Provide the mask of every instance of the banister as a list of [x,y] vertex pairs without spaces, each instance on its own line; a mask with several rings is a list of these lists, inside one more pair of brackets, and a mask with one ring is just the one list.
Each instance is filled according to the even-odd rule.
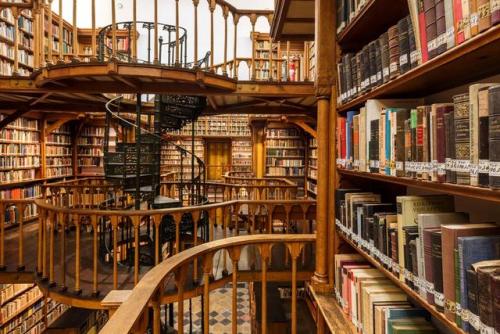
[[155,295],[158,292],[167,276],[183,265],[188,263],[193,259],[210,253],[214,253],[222,249],[226,249],[231,247],[264,244],[286,243],[289,244],[301,244],[314,242],[315,238],[315,234],[293,234],[289,235],[261,235],[241,236],[218,240],[210,242],[191,248],[171,257],[157,265],[147,273],[142,278],[126,300],[116,311],[101,331],[102,334],[128,333],[132,330]]

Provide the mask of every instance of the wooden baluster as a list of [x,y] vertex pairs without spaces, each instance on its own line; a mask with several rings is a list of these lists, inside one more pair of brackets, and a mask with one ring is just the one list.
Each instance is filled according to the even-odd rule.
[[228,30],[228,24],[227,20],[228,18],[229,10],[228,6],[224,6],[223,8],[224,28],[224,60],[223,71],[223,75],[227,76],[228,72],[227,71],[227,56]]
[[181,250],[180,243],[181,245],[180,234],[180,225],[182,218],[182,213],[173,213],[172,216],[173,216],[176,228],[175,237],[175,250],[174,254],[176,254],[180,252]]
[[55,286],[54,267],[54,246],[55,248],[54,241],[54,237],[56,225],[56,213],[51,211],[50,215],[49,228],[49,286]]
[[216,5],[216,1],[214,0],[209,0],[210,20],[210,53],[211,51],[210,58],[210,69],[213,73],[214,71],[214,12]]
[[137,60],[137,0],[133,0],[133,14],[132,33],[132,56],[135,63]]
[[160,229],[161,220],[162,220],[160,215],[155,215],[154,218],[155,238],[154,243],[155,241],[155,265],[159,264],[161,260],[160,247],[160,243],[159,245],[160,239],[160,232],[159,227]]
[[93,230],[93,290],[92,292],[93,296],[98,296],[99,293],[98,288],[98,231],[97,216],[92,214],[91,218],[91,222]]
[[287,41],[286,44],[286,72],[286,81],[290,81],[290,41]]
[[58,212],[59,218],[59,223],[61,224],[60,243],[60,275],[61,273],[60,281],[61,279],[60,286],[63,291],[67,290],[66,289],[66,263],[65,248],[66,244],[65,227],[65,218],[67,217],[65,213],[60,212],[59,214]]
[[237,307],[237,302],[238,296],[237,294],[238,290],[237,286],[238,278],[238,263],[240,258],[241,252],[241,247],[234,247],[229,250],[229,254],[232,261],[232,333],[237,334],[237,321],[238,317],[237,312],[238,308]]
[[134,286],[138,284],[139,278],[139,252],[140,248],[139,231],[140,226],[141,218],[140,216],[133,216],[132,219],[133,219],[134,231]]
[[261,258],[262,273],[261,274],[261,285],[262,289],[261,296],[262,294],[261,309],[261,334],[267,334],[267,272],[268,262],[271,256],[271,244],[264,244],[259,246]]
[[175,273],[175,281],[177,288],[178,300],[177,304],[178,308],[177,317],[177,326],[178,324],[177,333],[184,333],[184,285],[185,285],[187,266],[181,266]]
[[194,57],[195,67],[197,67],[196,61],[197,62],[198,60],[198,52],[199,48],[198,41],[198,10],[199,0],[193,0],[194,10]]
[[[227,237],[227,207],[223,207],[222,210],[222,224],[223,239],[226,239]],[[225,276],[227,276],[228,272],[227,267],[227,252],[224,250],[222,250],[223,262],[223,269],[222,274]]]
[[235,13],[233,13],[234,31],[234,41],[233,56],[234,60],[233,69],[233,78],[237,80],[238,76],[238,70],[239,64],[237,60],[237,38],[238,24],[240,16],[239,14]]
[[76,214],[75,228],[76,226],[75,245],[75,283],[74,292],[75,294],[79,294],[81,293],[80,282],[80,265],[81,243],[81,232],[80,227],[81,229],[80,220],[80,216]]
[[64,63],[63,41],[63,31],[64,27],[63,16],[63,1],[59,0],[59,22],[58,20],[59,26],[59,33],[57,37],[59,38],[59,58],[58,63]]
[[272,81],[273,79],[273,46],[272,37],[269,37],[269,72],[270,72],[269,76],[269,80]]
[[[193,232],[194,230],[193,237],[193,247],[196,247],[198,244],[198,223],[201,215],[201,211],[196,211],[192,212],[192,218],[194,223],[194,227]],[[193,261],[194,265],[193,266],[193,281],[197,283],[198,277],[198,259],[196,256]]]
[[73,39],[72,43],[73,45],[72,49],[73,53],[73,61],[79,61],[79,57],[78,38],[77,15],[77,0],[73,0]]
[[209,212],[209,241],[213,241],[214,239],[214,225],[216,222],[216,209],[210,209]]
[[309,66],[310,68],[309,60],[309,42],[305,41],[307,42],[304,42],[304,81],[309,81]]
[[13,15],[14,21],[14,62],[13,75],[16,76],[20,74],[19,71],[19,22],[20,9],[16,7],[12,7],[11,10]]
[[158,22],[158,0],[154,0],[154,39],[153,43],[154,47],[154,64],[158,64],[159,56],[159,41]]
[[[48,36],[47,47],[47,52],[48,56],[47,63],[52,65],[53,61],[53,48],[54,44],[53,33],[52,24],[53,26],[53,15],[52,6],[53,0],[49,0],[48,11],[48,25],[47,32]],[[44,25],[42,32],[42,36],[44,36],[44,31],[45,27]]]
[[25,204],[19,203],[18,208],[20,215],[19,221],[18,248],[18,271],[22,271],[25,269],[24,264],[24,234]]
[[[113,0],[111,1],[112,9],[112,58],[115,59],[117,54],[117,39],[116,41],[117,36],[116,17],[116,7],[115,0]],[[154,0],[156,1],[158,0]]]
[[287,247],[290,252],[290,254],[292,261],[292,287],[291,308],[291,334],[297,334],[297,259],[300,255],[302,251],[303,244],[299,243],[294,243],[292,244],[287,244]]
[[97,59],[97,51],[96,22],[96,10],[95,1],[97,0],[92,0],[91,5],[91,15],[92,19],[91,28],[92,32],[90,33],[92,34],[91,41],[91,48],[92,56],[91,60],[94,61]]
[[33,9],[33,28],[32,30],[34,38],[33,42],[34,42],[33,50],[34,56],[34,70],[39,69],[41,65],[41,44],[44,40],[44,35],[40,35],[40,12],[43,10],[44,6],[43,0],[38,7],[35,3]]
[[113,289],[117,289],[118,287],[118,263],[117,254],[118,250],[117,241],[118,235],[117,231],[118,227],[118,216],[117,216],[112,215],[111,218],[112,229],[113,239]]
[[255,80],[256,78],[255,59],[255,54],[256,50],[255,49],[255,26],[257,18],[257,16],[255,14],[251,14],[250,16],[250,20],[252,27],[252,49],[251,68],[251,80]]
[[[160,292],[157,292],[152,301],[153,315],[153,334],[160,334],[161,332],[161,315],[160,302],[161,298],[160,296]],[[164,284],[160,284],[161,287]]]
[[47,256],[47,234],[48,222],[50,219],[50,212],[44,210],[44,212],[42,221],[43,227],[42,225],[43,230],[42,237],[43,237],[42,242],[42,275],[43,279],[48,279],[48,275]]
[[204,256],[203,261],[204,280],[203,293],[204,299],[203,310],[204,334],[209,334],[210,332],[209,328],[210,308],[210,300],[209,296],[210,286],[210,277],[212,276],[213,268],[213,254],[209,253]]
[[277,55],[278,61],[277,66],[278,66],[277,70],[278,82],[280,82],[282,78],[282,64],[283,58],[281,54],[281,41],[278,41],[278,57]]
[[[5,207],[3,202],[0,202],[0,256],[0,270],[5,270],[6,266],[5,265],[5,216],[4,211],[5,213]],[[38,266],[37,271],[40,271],[40,250],[39,248],[38,255]],[[40,232],[39,234],[39,247],[40,245]],[[41,223],[41,218],[39,218],[39,222]]]
[[[176,5],[175,7],[176,13],[175,11],[176,27],[176,41],[175,60],[175,65],[176,67],[180,66],[180,48],[181,50],[180,41],[180,35],[179,16],[179,0],[175,0]],[[187,43],[187,41],[184,42]]]

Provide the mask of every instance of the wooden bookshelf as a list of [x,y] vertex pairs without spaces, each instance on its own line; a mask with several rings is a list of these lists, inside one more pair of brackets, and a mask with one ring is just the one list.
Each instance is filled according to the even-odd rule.
[[71,127],[67,124],[64,125],[48,134],[45,139],[45,170],[44,177],[48,178],[61,177],[68,177],[73,176],[72,159],[73,154],[72,149]]
[[317,194],[317,140],[314,138],[308,138],[307,157],[307,176],[306,187],[308,196],[313,197],[311,198],[316,198]]
[[388,270],[371,255],[364,250],[343,232],[338,228],[336,228],[337,234],[341,239],[347,243],[368,261],[372,265],[381,272],[397,286],[403,290],[410,298],[412,300],[425,309],[435,318],[453,333],[461,334],[465,334],[465,332],[455,324],[455,322],[448,320],[443,313],[439,311],[417,292],[412,289],[402,281],[395,274]]
[[402,97],[420,97],[472,82],[476,80],[500,73],[500,49],[498,45],[500,41],[500,24],[483,32],[455,47],[386,83],[374,88],[369,92],[354,98],[350,101],[338,106],[337,111],[344,112],[359,107],[368,99]]
[[77,148],[78,172],[78,176],[99,176],[104,174],[104,140],[105,128],[101,126],[84,125],[78,135],[76,144]]

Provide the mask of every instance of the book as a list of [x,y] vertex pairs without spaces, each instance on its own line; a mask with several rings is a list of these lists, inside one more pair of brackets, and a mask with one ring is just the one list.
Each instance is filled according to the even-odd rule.
[[494,307],[494,299],[492,294],[494,289],[497,289],[492,287],[492,282],[491,277],[500,267],[500,263],[499,265],[488,267],[478,267],[476,270],[477,274],[478,288],[478,296],[479,316],[482,323],[487,326],[493,328],[495,327],[495,315],[496,311]]
[[488,133],[489,139],[489,186],[493,189],[500,189],[500,85],[496,85],[489,88],[488,91],[489,129]]
[[335,286],[339,291],[341,288],[341,271],[344,263],[348,262],[351,263],[357,262],[361,263],[365,263],[366,261],[361,255],[356,253],[357,254],[336,254],[334,258],[335,262],[335,267],[336,269],[334,274],[335,276]]
[[366,334],[373,334],[373,304],[377,302],[398,301],[407,301],[407,296],[397,287],[393,285],[391,286],[372,286],[364,287],[362,293],[361,292],[363,302],[362,319],[362,323],[363,329]]
[[[449,307],[445,309],[445,315],[450,321],[455,321],[455,314],[451,312],[451,305],[457,302],[455,280],[455,271],[458,270],[455,265],[455,251],[458,247],[458,237],[477,236],[500,233],[500,227],[490,223],[484,223],[481,224],[443,225],[441,229],[442,231],[442,247],[443,287],[445,300],[446,300]],[[449,268],[454,268],[454,270],[450,270]]]
[[436,113],[435,126],[435,139],[436,157],[437,170],[434,170],[435,180],[442,183],[446,181],[446,140],[445,119],[445,115],[453,112],[453,104],[435,104],[431,107],[435,109]]
[[[451,212],[454,208],[452,197],[444,195],[438,195],[434,196],[399,196],[396,198],[397,204],[398,251],[399,257],[399,264],[401,268],[406,268],[405,263],[405,250],[406,242],[403,228],[407,226],[417,226],[417,215],[421,213],[446,212]],[[400,279],[403,280],[403,273],[400,273]]]
[[443,265],[442,242],[442,234],[441,230],[431,232],[431,250],[432,272],[432,277],[434,284],[434,304],[437,310],[441,312],[444,312],[445,303],[443,291]]
[[445,129],[445,138],[446,136],[445,147],[446,152],[445,155],[445,181],[448,183],[456,183],[456,172],[453,167],[453,165],[455,158],[455,138],[454,113],[452,112],[444,115]]
[[477,0],[478,22],[478,26],[479,32],[482,32],[488,29],[491,25],[491,12],[490,1],[488,0]]
[[457,184],[462,185],[470,185],[470,113],[469,94],[460,94],[453,97],[454,109],[455,133],[455,167],[457,180]]
[[418,33],[414,34],[419,36],[420,40],[421,62],[423,63],[427,62],[429,58],[428,49],[427,26],[426,27],[425,15],[424,0],[412,0],[417,2],[418,10]]
[[429,58],[430,59],[434,58],[437,54],[437,46],[438,42],[436,19],[436,0],[425,0],[423,1],[425,16],[425,20],[427,41],[427,46]]

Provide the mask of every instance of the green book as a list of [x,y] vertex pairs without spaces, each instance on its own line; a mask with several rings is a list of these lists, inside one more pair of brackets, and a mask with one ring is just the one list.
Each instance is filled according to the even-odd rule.
[[[454,249],[454,266],[455,288],[455,300],[456,302],[460,302],[461,298],[461,288],[460,267],[460,261],[459,256],[458,249]],[[462,321],[460,316],[456,315],[455,317],[455,321],[458,327],[462,328]]]

